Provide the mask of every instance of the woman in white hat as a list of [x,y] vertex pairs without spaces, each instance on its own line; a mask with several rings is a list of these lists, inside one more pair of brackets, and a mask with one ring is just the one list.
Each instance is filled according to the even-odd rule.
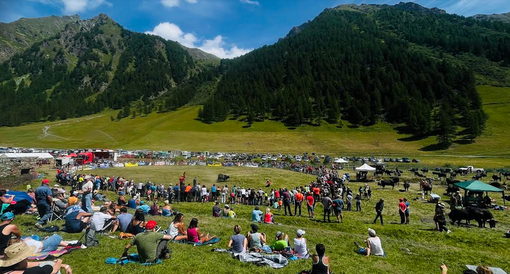
[[306,232],[304,230],[298,229],[296,234],[297,238],[294,238],[294,251],[298,256],[301,259],[305,259],[309,258],[309,252],[307,248],[307,241],[305,237],[304,239],[304,236]]
[[13,274],[19,274],[23,273],[28,274],[53,274],[58,272],[61,268],[65,269],[66,274],[72,274],[72,270],[70,265],[62,264],[62,260],[58,259],[52,262],[28,262],[27,259],[30,255],[34,253],[36,247],[30,247],[22,241],[21,242],[15,243],[11,245],[5,249],[5,255],[0,261],[0,273],[4,273],[9,272]]

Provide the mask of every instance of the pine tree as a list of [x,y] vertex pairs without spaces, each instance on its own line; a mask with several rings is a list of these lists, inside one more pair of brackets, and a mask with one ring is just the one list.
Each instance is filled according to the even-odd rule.
[[120,110],[118,114],[117,115],[116,120],[118,121],[122,119],[124,117],[123,110]]

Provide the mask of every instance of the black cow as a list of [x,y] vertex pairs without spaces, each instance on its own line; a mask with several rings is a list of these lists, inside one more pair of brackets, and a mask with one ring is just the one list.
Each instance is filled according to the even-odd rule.
[[465,209],[453,209],[449,214],[452,226],[456,221],[459,227],[460,226],[460,222],[465,220],[467,225],[472,220],[477,220],[479,228],[485,227],[486,222],[488,222],[491,228],[495,228],[496,222],[492,213],[487,209],[483,209],[472,207],[468,207]]
[[382,180],[378,182],[378,185],[383,187],[384,190],[385,186],[392,186],[392,188],[393,190],[396,183],[392,180]]
[[424,173],[428,173],[429,169],[425,168],[423,168],[420,170]]
[[219,174],[217,180],[219,182],[226,182],[230,177],[230,176],[222,174]]
[[498,188],[502,188],[502,184],[498,182],[493,182],[489,184],[492,186]]
[[410,183],[409,181],[405,181],[403,185],[404,186],[404,190],[407,191],[409,191]]
[[492,175],[493,182],[494,181],[501,181],[502,179],[501,173],[500,172],[500,176],[499,176],[495,174]]
[[393,171],[389,170],[384,170],[384,173],[389,176],[391,176],[393,173]]

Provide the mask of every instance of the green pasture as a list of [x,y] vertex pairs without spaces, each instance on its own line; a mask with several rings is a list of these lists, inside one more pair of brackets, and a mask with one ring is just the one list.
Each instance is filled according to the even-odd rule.
[[[305,229],[309,247],[312,251],[317,243],[325,243],[333,273],[439,273],[439,267],[442,262],[446,263],[450,269],[449,273],[460,273],[465,269],[464,265],[481,263],[502,268],[508,272],[510,268],[508,257],[509,239],[504,237],[504,232],[510,228],[510,218],[509,211],[493,211],[494,216],[499,221],[497,229],[479,229],[476,225],[456,227],[448,225],[453,232],[449,234],[434,231],[433,213],[434,205],[421,200],[412,200],[420,197],[418,185],[413,182],[410,193],[398,192],[399,187],[382,190],[372,182],[373,196],[371,200],[362,200],[362,212],[344,212],[344,223],[326,223],[310,220],[306,217],[297,217],[283,216],[283,212],[274,209],[275,221],[282,225],[259,225],[260,231],[267,233],[270,244],[276,231],[283,231],[293,237],[297,229]],[[234,220],[213,218],[211,213],[212,203],[181,203],[172,205],[173,209],[184,213],[186,225],[193,217],[198,217],[201,230],[219,236],[223,240],[212,246],[194,247],[190,245],[170,243],[174,256],[160,265],[146,267],[138,265],[115,266],[104,264],[106,257],[120,257],[127,240],[112,239],[107,236],[100,236],[100,246],[74,252],[61,257],[65,263],[71,264],[75,273],[287,273],[293,274],[310,267],[311,260],[293,261],[284,269],[274,270],[268,267],[259,267],[237,261],[227,254],[211,252],[211,248],[225,248],[236,224],[241,225],[243,233],[248,232],[253,206],[234,205],[238,218]],[[230,189],[233,185],[246,187],[263,188],[265,180],[271,179],[274,187],[293,187],[306,184],[313,180],[313,176],[283,170],[255,168],[166,166],[167,167],[135,167],[88,171],[83,172],[103,175],[120,176],[137,181],[153,181],[157,183],[175,183],[184,171],[187,175],[187,181],[191,182],[194,178],[210,187],[219,172],[232,176],[227,183]],[[381,238],[387,258],[365,257],[355,253],[353,241],[362,242],[367,236],[368,227],[375,229]],[[398,200],[401,196],[410,199],[411,225],[399,225]],[[25,235],[38,233],[33,225],[35,221],[34,216],[20,216],[15,221]],[[375,202],[380,198],[386,199],[384,214],[385,225],[373,224]],[[156,217],[149,217],[166,229],[173,218]],[[62,233],[64,239],[77,239],[80,235],[76,234],[72,235]],[[316,218],[321,219],[323,210],[320,204],[316,210]],[[435,185],[435,192],[441,195],[444,191],[444,186]],[[361,183],[351,183],[350,187],[356,192]],[[108,193],[108,198],[116,200],[114,193]],[[493,195],[498,203],[502,201],[499,195]],[[54,172],[47,174],[48,178],[54,178]],[[407,254],[402,248],[407,248],[413,254]],[[31,186],[39,184],[34,181]],[[446,201],[449,197],[442,196]]]
[[510,88],[502,88],[480,85],[478,89],[483,99],[484,108],[489,117],[485,132],[471,144],[453,144],[448,150],[436,151],[426,151],[426,147],[435,144],[435,138],[415,139],[394,129],[399,126],[380,122],[374,126],[353,128],[346,121],[341,129],[325,122],[319,127],[306,125],[293,129],[286,128],[282,123],[268,120],[256,123],[246,129],[246,122],[239,120],[229,120],[220,123],[206,124],[196,120],[198,106],[185,107],[169,113],[152,113],[146,117],[125,118],[120,121],[111,121],[110,116],[116,117],[118,111],[108,111],[85,117],[45,123],[38,123],[12,128],[0,128],[0,146],[6,146],[56,148],[92,148],[174,150],[273,153],[292,153],[315,152],[320,154],[341,155],[391,156],[400,157],[419,158],[431,165],[479,165],[499,168],[510,167],[510,129],[508,122],[510,115]]

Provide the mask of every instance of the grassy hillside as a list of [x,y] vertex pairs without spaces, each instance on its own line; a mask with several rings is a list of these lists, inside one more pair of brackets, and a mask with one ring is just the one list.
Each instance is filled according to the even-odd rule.
[[206,124],[195,120],[198,107],[186,107],[173,112],[160,114],[153,113],[146,117],[125,118],[118,122],[111,122],[110,116],[116,117],[117,111],[109,111],[86,117],[46,123],[37,123],[24,126],[0,129],[0,145],[7,146],[60,148],[80,148],[85,147],[133,149],[218,151],[265,152],[300,153],[304,152],[375,155],[396,155],[421,158],[429,160],[431,164],[444,164],[487,163],[497,167],[508,165],[508,160],[468,158],[462,156],[487,156],[499,158],[506,158],[510,156],[508,146],[510,131],[507,122],[510,117],[510,88],[503,88],[480,86],[479,90],[484,103],[484,110],[489,116],[485,133],[472,144],[455,144],[447,151],[425,151],[437,141],[432,137],[416,141],[405,134],[400,134],[395,130],[397,126],[383,123],[368,127],[350,128],[347,123],[341,128],[325,123],[320,127],[302,126],[295,129],[289,129],[279,122],[269,121],[254,124],[249,128],[244,128],[247,122],[236,120],[228,120],[222,123]]
[[[443,261],[448,265],[451,273],[461,273],[465,268],[465,264],[486,264],[510,270],[507,252],[508,241],[502,235],[510,225],[508,212],[492,211],[499,223],[496,229],[479,229],[473,226],[459,228],[448,225],[453,233],[447,234],[434,231],[433,215],[434,205],[420,200],[414,201],[412,199],[420,196],[417,184],[412,184],[411,191],[405,194],[391,189],[382,190],[373,185],[373,200],[362,200],[362,212],[344,212],[344,222],[340,224],[312,221],[307,218],[291,217],[283,216],[283,212],[274,209],[276,223],[282,223],[278,226],[261,224],[260,231],[267,234],[269,244],[273,244],[273,237],[277,231],[282,231],[293,238],[297,229],[305,230],[309,249],[313,251],[316,243],[325,243],[331,266],[334,273],[439,273],[438,267]],[[112,239],[107,236],[99,236],[100,246],[74,252],[61,258],[72,267],[74,273],[175,273],[211,273],[212,267],[215,273],[295,273],[311,267],[311,260],[292,261],[285,269],[275,270],[268,267],[259,267],[234,260],[230,255],[211,252],[211,248],[226,248],[234,225],[241,225],[243,235],[249,231],[251,206],[235,205],[235,212],[239,215],[236,220],[211,218],[212,203],[182,203],[172,205],[173,209],[184,213],[186,226],[193,217],[199,218],[199,226],[201,230],[221,237],[221,241],[213,246],[194,247],[190,245],[170,243],[173,253],[172,259],[160,265],[145,267],[137,265],[114,266],[105,264],[104,260],[108,257],[119,257],[129,240]],[[208,186],[212,184],[217,173],[222,172],[232,175],[227,186],[261,187],[269,177],[277,187],[292,187],[307,184],[312,178],[307,175],[285,171],[271,169],[269,175],[266,169],[236,168],[184,167],[146,167],[98,170],[99,174],[121,176],[131,179],[164,183],[176,182],[180,174],[185,171],[189,181],[195,177]],[[387,258],[367,257],[355,254],[353,241],[362,242],[367,236],[368,227],[375,229],[380,236]],[[410,199],[411,223],[404,226],[398,224],[398,200],[401,196]],[[36,219],[32,216],[19,216],[14,222],[20,226],[23,235],[37,234],[46,235],[35,231],[33,224]],[[376,201],[383,196],[386,201],[384,212],[385,226],[371,223],[375,215],[373,208]],[[155,217],[146,218],[155,219],[163,229],[167,228],[173,218]],[[319,202],[316,208],[317,220],[322,217],[323,209]],[[76,239],[81,235],[61,233],[66,240]],[[351,183],[351,189],[358,189],[361,184]],[[109,193],[109,199],[116,199],[115,194]],[[408,248],[412,254],[407,254],[402,248]],[[441,193],[445,190],[438,186],[437,192]],[[498,203],[502,200],[494,195]],[[53,224],[62,224],[60,220]]]

